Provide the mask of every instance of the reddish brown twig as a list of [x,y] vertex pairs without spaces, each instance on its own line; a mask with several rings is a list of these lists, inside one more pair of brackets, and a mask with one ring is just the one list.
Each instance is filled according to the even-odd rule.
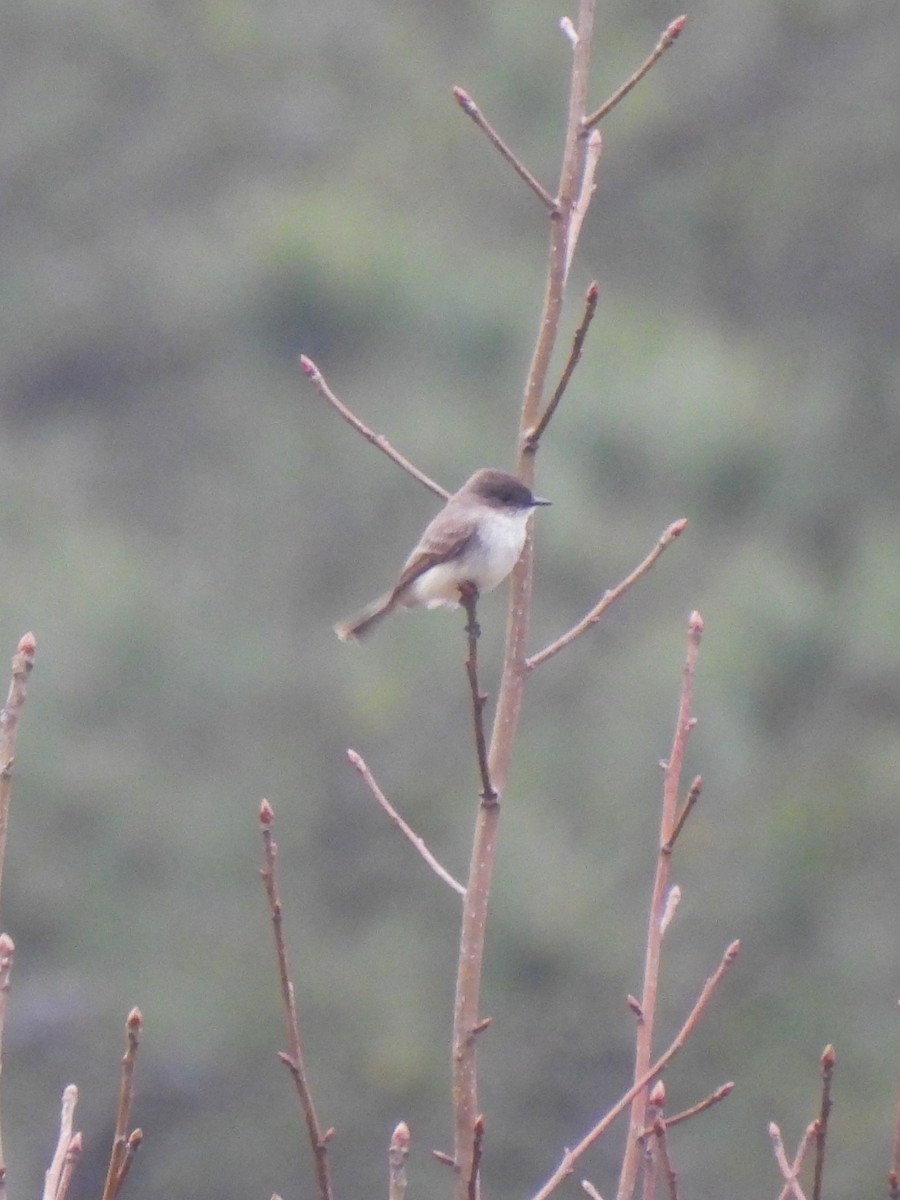
[[682,15],[671,22],[661,37],[653,51],[639,68],[595,111],[583,120],[582,129],[585,134],[595,126],[617,106],[674,43],[684,28],[687,20],[686,15]]
[[323,1131],[319,1123],[304,1064],[297,1008],[282,925],[283,912],[276,879],[277,846],[272,835],[274,812],[268,801],[263,800],[260,807],[260,821],[263,843],[265,864],[260,873],[263,880],[273,926],[280,985],[287,1033],[288,1052],[279,1052],[278,1058],[287,1066],[293,1079],[311,1147],[320,1200],[333,1200],[327,1145],[333,1135],[333,1130]]
[[126,1022],[126,1049],[121,1062],[120,1086],[114,1134],[102,1200],[115,1200],[125,1176],[123,1169],[128,1150],[128,1127],[134,1095],[134,1075],[142,1027],[141,1011],[135,1006],[128,1015]]
[[824,1048],[820,1061],[822,1085],[819,1116],[816,1121],[814,1171],[812,1200],[821,1200],[828,1124],[829,1115],[832,1107],[831,1088],[836,1060],[835,1048],[830,1044]]
[[668,1142],[666,1121],[660,1116],[654,1121],[653,1130],[655,1141],[655,1150],[667,1184],[670,1200],[679,1200],[679,1196],[677,1176],[671,1157]]
[[406,1123],[401,1121],[394,1129],[389,1146],[389,1195],[388,1200],[404,1200],[407,1189],[406,1163],[410,1149],[410,1132]]
[[[671,846],[677,822],[681,772],[687,740],[695,722],[691,715],[693,684],[703,625],[701,616],[694,611],[689,622],[688,648],[683,671],[681,692],[670,755],[665,767],[658,856],[649,914],[641,1008],[644,1020],[636,1027],[635,1079],[645,1074],[651,1060],[658,992],[664,921],[671,866]],[[646,1095],[639,1091],[632,1105],[629,1139],[624,1153],[618,1193],[619,1200],[627,1200],[632,1196],[640,1160],[640,1139],[646,1123]]]
[[416,833],[392,806],[382,791],[361,755],[351,748],[347,750],[347,759],[360,775],[374,797],[390,819],[416,850],[431,869],[438,877],[461,896],[465,896],[465,887],[454,878],[433,855],[422,838]]
[[[734,1082],[727,1082],[716,1089],[708,1096],[690,1107],[670,1116],[665,1118],[666,1127],[671,1128],[698,1115],[726,1098],[734,1088]],[[647,1126],[641,1135],[646,1139],[653,1133],[652,1127]]]
[[315,363],[307,355],[300,355],[299,360],[300,368],[319,393],[348,424],[405,471],[441,498],[445,500],[449,498],[449,493],[397,451],[386,437],[373,431],[350,410],[332,391]]
[[477,590],[469,586],[461,586],[460,591],[461,602],[467,614],[466,630],[468,642],[468,653],[465,666],[472,699],[473,719],[477,762],[482,786],[481,795],[483,801],[487,804],[495,803],[498,795],[491,782],[487,745],[484,727],[484,708],[487,701],[487,695],[481,691],[478,679],[477,645],[480,631],[477,619]]
[[530,672],[560,652],[599,621],[610,607],[628,591],[642,576],[646,574],[669,545],[682,534],[687,525],[687,520],[683,518],[671,524],[664,532],[651,552],[629,575],[613,588],[606,591],[600,601],[572,628],[545,648],[526,659],[524,663],[525,670]]
[[587,290],[582,318],[574,337],[570,354],[558,384],[537,425],[526,434],[524,441],[524,451],[532,456],[536,453],[540,440],[556,410],[580,358],[587,333],[596,312],[599,296],[599,283],[593,282]]
[[476,1119],[473,1134],[473,1149],[468,1188],[468,1194],[469,1200],[478,1200],[479,1194],[479,1179],[480,1167],[483,1150],[483,1144],[485,1129],[485,1117],[480,1113]]
[[532,1200],[545,1200],[572,1172],[577,1162],[629,1106],[637,1094],[643,1091],[666,1067],[688,1040],[722,980],[739,955],[740,943],[736,940],[728,947],[714,972],[707,980],[688,1017],[667,1049],[653,1064],[644,1075],[635,1082],[603,1117],[574,1148],[566,1151],[556,1170],[534,1196]]
[[486,119],[477,105],[463,88],[455,85],[452,90],[453,95],[460,107],[486,136],[491,143],[551,213],[558,213],[558,204],[536,178],[507,145],[490,123]]
[[698,775],[694,780],[689,790],[684,803],[678,815],[670,837],[663,847],[664,852],[670,854],[688,818],[702,791],[702,778]]

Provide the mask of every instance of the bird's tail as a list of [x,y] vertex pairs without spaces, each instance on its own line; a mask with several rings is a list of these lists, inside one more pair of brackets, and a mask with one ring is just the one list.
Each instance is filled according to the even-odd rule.
[[363,638],[393,609],[395,602],[395,594],[391,592],[386,594],[365,608],[353,618],[335,625],[334,630],[338,638],[344,642],[357,641]]

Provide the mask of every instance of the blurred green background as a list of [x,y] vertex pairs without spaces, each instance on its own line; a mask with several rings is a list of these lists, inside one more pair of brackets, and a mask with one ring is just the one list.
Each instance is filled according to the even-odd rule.
[[[543,289],[546,216],[450,98],[462,83],[550,188],[558,172],[570,53],[554,3],[8,0],[0,43],[0,426],[4,657],[33,628],[39,653],[19,742],[2,920],[18,946],[5,1046],[3,1120],[12,1193],[36,1188],[51,1155],[62,1086],[76,1081],[87,1150],[74,1195],[97,1195],[111,1128],[126,1013],[138,1003],[146,1020],[135,1120],[147,1133],[128,1196],[308,1197],[314,1188],[288,1076],[274,1056],[284,1041],[266,911],[259,878],[258,800],[272,800],[308,1061],[324,1123],[339,1127],[331,1152],[339,1197],[382,1194],[390,1129],[403,1117],[413,1128],[412,1196],[441,1195],[450,1181],[429,1150],[451,1148],[447,1061],[459,908],[374,807],[343,755],[353,745],[449,869],[464,874],[476,788],[459,616],[418,614],[389,623],[360,651],[338,644],[330,626],[380,591],[435,508],[432,498],[329,413],[295,367],[302,349],[361,416],[450,488],[483,463],[512,466],[514,429]],[[729,940],[742,937],[743,957],[667,1081],[673,1111],[735,1078],[734,1096],[672,1139],[686,1196],[777,1195],[765,1124],[780,1121],[792,1146],[817,1109],[819,1052],[831,1040],[839,1051],[828,1194],[848,1198],[882,1192],[895,1105],[900,734],[900,204],[900,18],[891,0],[698,0],[681,41],[605,125],[599,192],[582,238],[562,339],[568,344],[588,281],[601,280],[601,304],[581,367],[538,458],[538,489],[555,503],[539,517],[533,647],[558,634],[643,556],[669,521],[687,515],[690,529],[602,626],[531,679],[502,827],[483,1007],[495,1020],[482,1045],[486,1196],[528,1196],[628,1081],[633,1027],[623,998],[639,989],[663,758],[670,742],[690,609],[706,617],[688,773],[703,772],[706,790],[675,862],[684,898],[667,944],[660,1039],[674,1031]],[[640,62],[677,11],[651,0],[601,3],[591,101],[597,104]],[[493,692],[505,610],[500,594],[482,604],[484,679]],[[579,1169],[612,1195],[622,1126]]]

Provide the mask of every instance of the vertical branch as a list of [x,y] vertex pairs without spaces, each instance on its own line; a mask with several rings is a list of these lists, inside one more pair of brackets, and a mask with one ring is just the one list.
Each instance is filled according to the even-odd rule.
[[134,1073],[142,1025],[142,1017],[139,1009],[135,1007],[131,1010],[126,1021],[127,1047],[121,1062],[120,1088],[114,1136],[102,1200],[115,1200],[125,1176],[129,1142],[127,1133],[134,1093]]
[[[670,877],[671,847],[678,824],[678,801],[684,754],[688,737],[694,723],[691,713],[693,683],[703,626],[701,615],[695,611],[690,617],[688,649],[684,667],[681,692],[671,752],[665,767],[658,857],[650,908],[645,958],[643,989],[640,1005],[643,1017],[637,1026],[634,1079],[645,1076],[651,1061],[657,1002],[664,917]],[[634,1193],[641,1152],[640,1139],[646,1123],[647,1093],[642,1089],[636,1094],[632,1103],[629,1133],[624,1155],[617,1200],[629,1200]]]
[[[456,1200],[470,1200],[476,1122],[479,1115],[475,1047],[479,1017],[481,972],[488,907],[500,809],[496,798],[482,800],[478,812],[463,910],[454,1011],[452,1069],[455,1138]],[[520,419],[518,469],[525,483],[533,483],[534,455],[525,450],[525,436],[538,422],[549,367],[559,330],[570,250],[569,240],[573,208],[580,193],[586,149],[581,130],[586,104],[593,29],[594,0],[580,0],[577,33],[574,47],[566,135],[556,207],[551,213],[547,279],[538,335],[527,380]],[[503,668],[489,752],[488,774],[496,793],[504,793],[521,707],[526,672],[524,664],[532,588],[532,541],[530,532],[522,556],[512,575]]]
[[278,1054],[292,1075],[312,1150],[320,1200],[333,1200],[333,1196],[327,1146],[334,1130],[322,1131],[315,1108],[305,1069],[294,990],[282,928],[282,906],[277,885],[276,873],[277,847],[272,832],[274,813],[269,801],[263,800],[260,807],[260,823],[262,832],[265,866],[260,872],[265,888],[272,920],[289,1050]]

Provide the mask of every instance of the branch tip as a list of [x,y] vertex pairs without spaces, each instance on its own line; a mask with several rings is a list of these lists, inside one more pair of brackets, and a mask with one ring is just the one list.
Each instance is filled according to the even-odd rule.
[[264,797],[260,805],[259,818],[261,823],[264,827],[268,827],[273,823],[275,814],[270,802]]
[[129,1013],[126,1022],[126,1026],[129,1032],[134,1033],[141,1031],[143,1021],[141,1011],[136,1005]]

